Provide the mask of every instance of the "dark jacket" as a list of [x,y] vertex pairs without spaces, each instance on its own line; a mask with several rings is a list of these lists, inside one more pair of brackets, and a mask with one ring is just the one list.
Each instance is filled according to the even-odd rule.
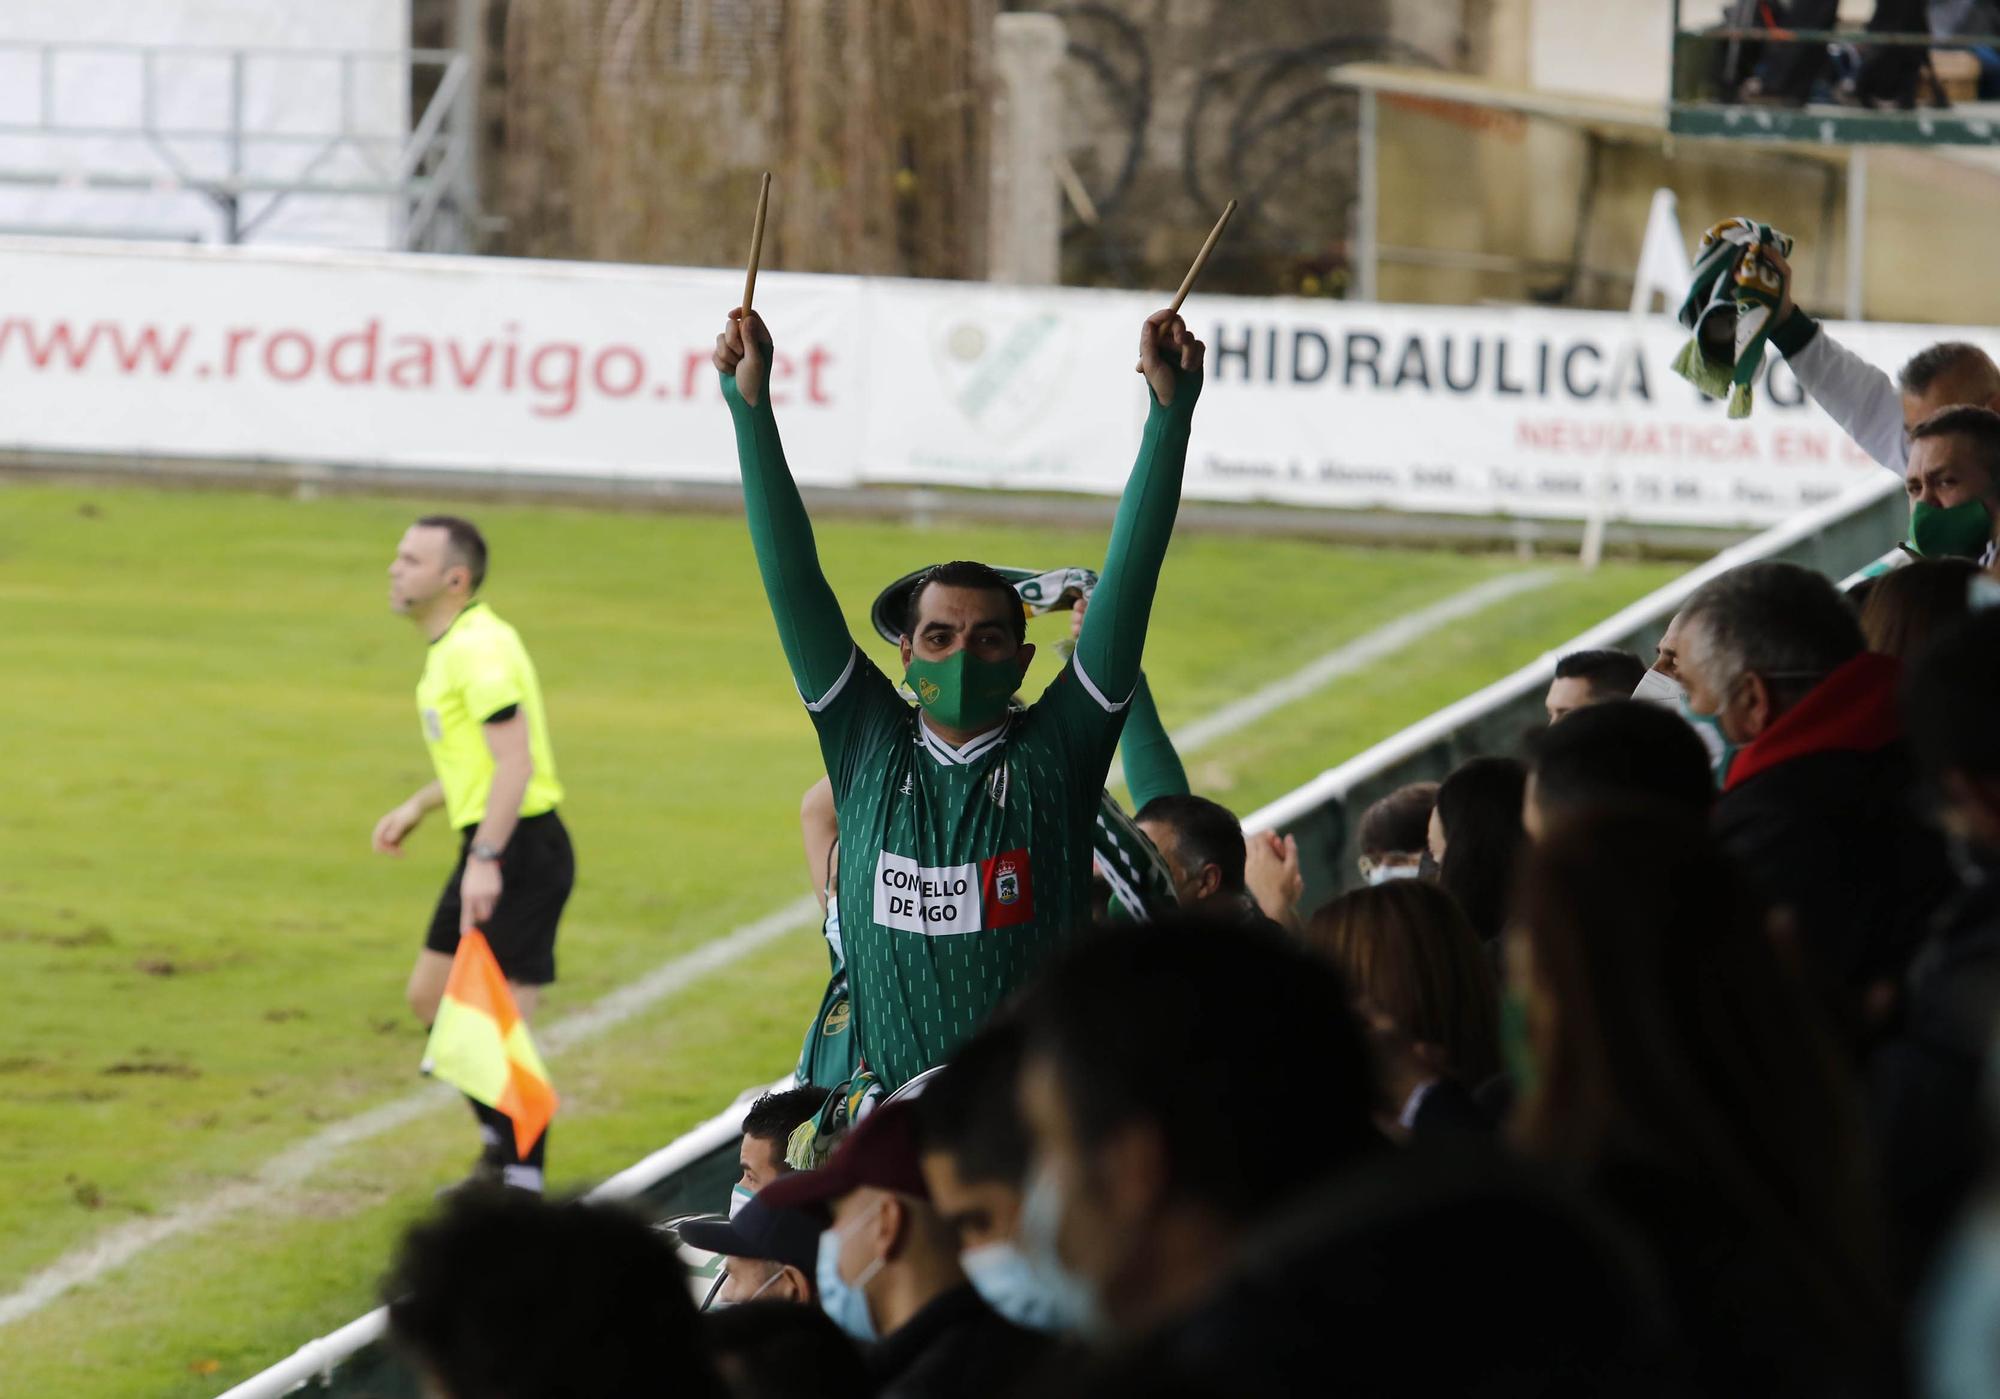
[[1968,871],[1968,884],[1940,915],[1937,926],[1911,968],[1899,1028],[1876,1049],[1867,1066],[1867,1105],[1879,1176],[1892,1227],[1899,1281],[1912,1286],[1928,1272],[1937,1246],[1981,1175],[1987,1122],[1978,1090],[2000,1007],[2000,858]]
[[969,1284],[939,1295],[874,1347],[867,1360],[879,1399],[973,1399],[1011,1394],[1021,1380],[1037,1367],[1053,1343],[1047,1337],[1014,1325],[989,1308]]
[[1941,840],[1914,807],[1912,772],[1902,744],[1896,692],[1901,668],[1892,658],[1865,652],[1836,670],[1736,756],[1712,818],[1718,839],[1773,908],[1788,911],[1798,938],[1824,978],[1851,986],[1899,976],[1953,883]]

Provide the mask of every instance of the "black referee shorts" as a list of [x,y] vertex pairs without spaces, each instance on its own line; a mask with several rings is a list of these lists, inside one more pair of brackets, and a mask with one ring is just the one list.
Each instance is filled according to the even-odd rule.
[[[482,929],[500,967],[511,982],[540,986],[555,981],[554,947],[560,916],[574,885],[574,855],[567,832],[556,811],[521,819],[499,862],[503,889],[494,912]],[[427,949],[449,956],[456,952],[462,908],[460,886],[475,827],[464,830],[460,854],[440,897],[424,944]]]

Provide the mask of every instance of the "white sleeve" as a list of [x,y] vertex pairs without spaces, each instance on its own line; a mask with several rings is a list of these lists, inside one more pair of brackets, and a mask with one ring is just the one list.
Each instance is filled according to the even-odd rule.
[[1907,474],[1907,437],[1904,425],[1900,393],[1888,375],[1835,341],[1822,326],[1805,346],[1787,359],[1790,368],[1805,392],[1874,460],[1900,476]]

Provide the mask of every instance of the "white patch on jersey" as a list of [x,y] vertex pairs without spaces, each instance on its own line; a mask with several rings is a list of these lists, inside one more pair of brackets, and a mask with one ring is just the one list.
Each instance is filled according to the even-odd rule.
[[987,784],[987,793],[994,804],[1004,810],[1006,806],[1010,779],[1008,764],[1002,763],[990,775]]
[[427,708],[422,711],[423,727],[430,740],[434,742],[441,741],[442,735],[441,720],[438,711],[434,708]]
[[920,867],[913,859],[884,851],[880,855],[875,879],[873,917],[877,925],[929,936],[954,935],[980,931],[984,923],[979,863],[942,867]]
[[913,776],[907,773],[899,789],[901,795],[905,796],[909,796],[913,794]]

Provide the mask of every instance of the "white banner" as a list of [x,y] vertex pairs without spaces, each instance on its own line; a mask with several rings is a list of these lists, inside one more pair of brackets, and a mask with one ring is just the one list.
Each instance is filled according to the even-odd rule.
[[[716,482],[735,478],[734,440],[709,359],[714,335],[741,290],[737,272],[473,259],[0,241],[0,447]],[[1601,498],[1614,519],[1759,526],[1827,498],[1873,467],[1803,395],[1779,361],[1748,420],[1733,422],[1667,369],[1682,337],[1670,320],[1607,313],[1371,305],[1196,295],[1189,322],[1210,348],[1185,489],[1189,498],[1579,518]],[[774,274],[761,279],[759,306],[778,341],[774,392],[793,470],[803,483],[893,482],[1117,493],[1130,467],[1146,402],[1134,370],[1139,324],[1161,295]],[[1828,330],[1890,372],[1923,343],[1982,334],[1933,328],[1837,325]]]

